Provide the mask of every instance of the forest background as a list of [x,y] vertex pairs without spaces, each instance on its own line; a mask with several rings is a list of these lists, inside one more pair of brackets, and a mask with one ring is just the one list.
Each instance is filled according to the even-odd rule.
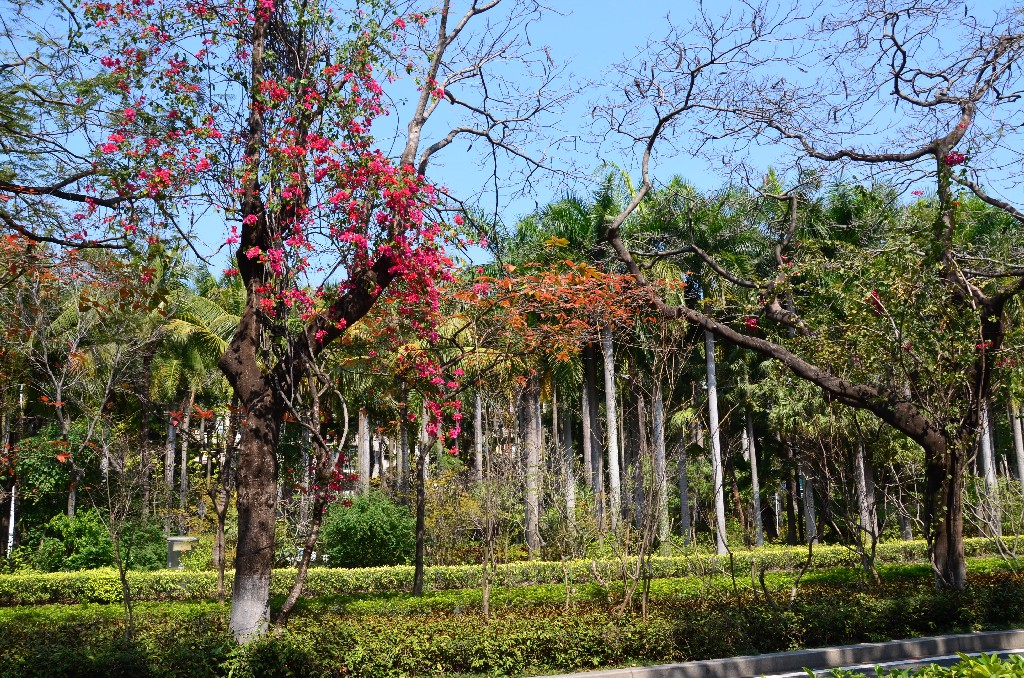
[[[562,563],[567,602],[571,561],[614,562],[624,587],[615,609],[647,608],[654,558],[759,547],[765,542],[808,543],[806,572],[816,543],[841,544],[876,584],[880,544],[923,538],[922,558],[940,589],[965,590],[971,536],[1016,563],[1024,458],[1020,397],[1020,295],[1024,288],[1017,181],[1021,13],[1017,8],[937,2],[776,7],[741,4],[650,21],[646,4],[615,27],[620,58],[609,64],[593,6],[583,15],[530,3],[362,3],[340,6],[262,1],[253,5],[182,2],[87,3],[74,8],[16,3],[5,26],[2,201],[3,415],[6,569],[56,571],[115,565],[131,636],[133,570],[158,568],[169,536],[198,536],[186,564],[217,573],[216,597],[231,598],[230,631],[245,643],[288,621],[313,567],[413,564],[412,592],[423,593],[428,565],[480,565],[483,616],[499,566],[524,559]],[[297,568],[282,600],[272,597],[274,567]],[[573,76],[571,53],[601,69]]]

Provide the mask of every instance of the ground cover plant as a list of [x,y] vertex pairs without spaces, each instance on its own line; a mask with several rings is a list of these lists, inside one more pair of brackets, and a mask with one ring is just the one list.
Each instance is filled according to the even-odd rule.
[[790,601],[789,589],[796,573],[773,575],[764,590],[733,582],[729,577],[706,581],[679,578],[654,580],[647,614],[615,611],[609,601],[622,593],[614,587],[582,586],[574,593],[570,609],[566,610],[564,588],[557,585],[496,589],[492,595],[492,617],[483,616],[479,590],[441,591],[420,597],[390,593],[308,598],[298,606],[287,627],[238,652],[228,631],[226,607],[201,601],[138,603],[137,632],[132,642],[124,639],[124,620],[117,606],[91,604],[33,606],[0,610],[0,649],[5,658],[0,675],[187,675],[318,676],[513,675],[689,660],[920,635],[1004,627],[1024,622],[1024,582],[997,560],[971,563],[972,587],[966,594],[935,591],[927,566],[884,566],[879,588],[866,588],[856,568],[821,571],[801,586],[799,597]]

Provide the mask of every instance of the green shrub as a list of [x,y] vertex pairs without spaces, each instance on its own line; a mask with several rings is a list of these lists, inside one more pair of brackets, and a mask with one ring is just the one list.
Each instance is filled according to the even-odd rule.
[[[30,551],[31,562],[36,569],[47,572],[88,570],[112,566],[115,562],[114,549],[110,534],[96,509],[78,511],[72,520],[64,514],[56,515],[44,526],[38,547]],[[166,566],[166,542],[159,524],[130,522],[121,526],[120,547],[126,568],[136,570],[154,570]]]
[[153,522],[148,523],[132,522],[123,526],[121,530],[121,546],[122,556],[125,560],[125,566],[130,570],[152,571],[165,568],[167,563],[167,541],[160,524]]
[[393,503],[382,494],[372,493],[358,498],[349,507],[340,501],[331,505],[325,516],[320,535],[320,549],[330,566],[350,568],[409,564],[415,555],[415,520],[407,508]]
[[85,510],[76,512],[75,517],[70,519],[64,514],[60,514],[51,519],[43,529],[43,536],[34,554],[33,563],[36,568],[45,572],[82,570],[110,566],[114,563],[113,547],[109,534],[96,510]]

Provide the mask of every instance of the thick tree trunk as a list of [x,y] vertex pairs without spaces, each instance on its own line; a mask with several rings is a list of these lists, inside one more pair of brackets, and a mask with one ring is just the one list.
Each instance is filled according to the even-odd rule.
[[717,553],[724,554],[728,552],[726,540],[726,526],[724,496],[724,482],[719,415],[717,396],[717,385],[715,355],[715,341],[714,336],[710,331],[705,331],[705,341],[708,407],[712,457],[712,473],[715,511],[715,540]]
[[942,448],[925,449],[925,486],[924,509],[925,533],[930,547],[932,564],[938,586],[962,591],[966,584],[966,562],[963,537],[963,486],[966,458],[964,451],[974,446],[970,435],[964,434],[954,443]]
[[601,329],[601,347],[604,371],[606,416],[606,432],[608,463],[610,525],[613,531],[617,530],[621,516],[621,485],[619,435],[619,421],[617,404],[612,336],[610,328],[605,324]]
[[540,387],[538,377],[534,374],[529,377],[521,395],[521,406],[523,426],[523,443],[525,455],[525,478],[526,482],[525,501],[525,532],[526,544],[532,559],[539,554],[540,544],[539,522],[540,502],[540,485],[542,441],[540,426]]
[[249,400],[238,453],[237,476],[238,542],[236,551],[230,629],[239,642],[245,642],[264,633],[270,622],[269,605],[270,578],[274,561],[278,470],[276,452],[283,413],[274,403],[271,389],[267,386],[261,398]]
[[743,435],[745,448],[746,448],[751,470],[751,478],[753,502],[753,516],[755,532],[755,546],[761,547],[764,542],[764,529],[761,503],[759,473],[758,474],[757,446],[754,431],[752,414],[749,409],[745,411],[745,425]]

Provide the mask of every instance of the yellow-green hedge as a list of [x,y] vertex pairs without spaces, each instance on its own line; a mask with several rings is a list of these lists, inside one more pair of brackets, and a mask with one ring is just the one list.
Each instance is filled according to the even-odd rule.
[[[121,582],[115,569],[98,569],[89,571],[0,575],[0,606],[32,605],[52,603],[116,603],[122,600]],[[305,587],[305,594],[312,596],[410,591],[413,580],[412,565],[357,569],[311,568]],[[192,600],[213,599],[216,594],[216,573],[211,571],[194,572],[171,570],[130,572],[128,576],[133,598],[139,600]],[[751,565],[768,570],[787,570],[801,568],[806,558],[806,547],[770,547],[733,553],[731,561],[736,572],[749,576]],[[562,562],[533,562],[502,564],[492,576],[492,584],[499,586],[514,586],[563,583],[565,576]],[[728,572],[731,557],[697,554],[651,560],[652,577],[656,578]],[[462,565],[427,567],[425,583],[428,590],[445,590],[479,587],[481,579],[481,566]],[[882,543],[876,552],[878,564],[927,562],[926,544],[922,541]],[[604,580],[616,580],[620,565],[618,561],[579,560],[567,563],[569,578],[573,583],[594,582],[594,568]],[[860,557],[848,547],[815,546],[813,568],[859,567]],[[286,594],[295,580],[295,569],[277,569],[272,578],[272,593]],[[984,539],[968,539],[965,546],[968,556],[992,555],[997,552],[993,541]],[[230,592],[232,572],[226,572],[226,587]]]

